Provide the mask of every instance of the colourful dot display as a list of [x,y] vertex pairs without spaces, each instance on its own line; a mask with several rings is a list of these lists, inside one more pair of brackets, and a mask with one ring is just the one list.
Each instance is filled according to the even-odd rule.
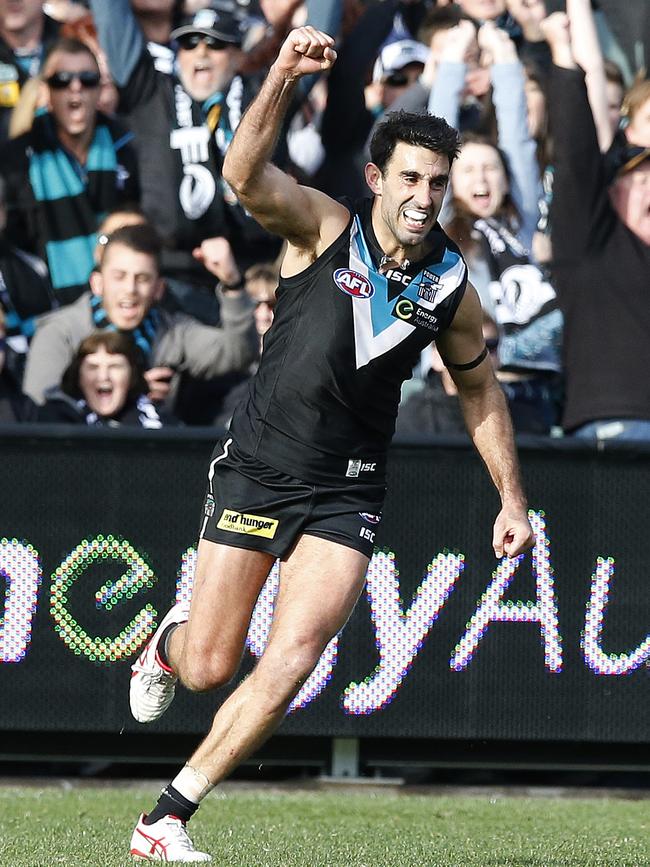
[[4,606],[4,613],[0,623],[0,662],[17,663],[23,660],[31,643],[32,619],[37,606],[38,592],[42,575],[40,560],[38,553],[31,544],[14,539],[1,538],[0,543],[0,577],[5,581]]
[[585,628],[581,638],[581,645],[586,663],[596,675],[625,675],[629,674],[646,662],[650,656],[650,635],[631,653],[605,653],[601,645],[604,614],[608,603],[611,581],[615,572],[615,560],[610,557],[598,557],[595,570],[592,576],[590,600],[586,610]]
[[374,671],[360,683],[352,683],[344,690],[343,707],[348,714],[357,715],[368,714],[386,706],[392,701],[464,568],[463,554],[441,553],[429,565],[424,580],[417,590],[412,604],[405,613],[400,598],[399,572],[397,568],[395,554],[391,552],[376,552],[369,565],[367,575],[367,591],[380,661]]
[[483,594],[473,615],[450,660],[452,670],[461,671],[467,668],[492,622],[539,623],[544,651],[544,664],[549,671],[559,673],[562,669],[562,643],[559,630],[558,615],[554,591],[554,575],[550,560],[550,552],[543,512],[529,511],[529,517],[536,539],[532,557],[536,583],[536,600],[503,601],[503,597],[510,585],[523,559],[523,555],[511,559],[504,557],[493,574],[493,579]]
[[128,565],[127,571],[116,580],[105,584],[95,594],[95,605],[110,611],[114,606],[138,593],[142,588],[151,587],[156,583],[153,571],[128,541],[109,536],[99,535],[91,540],[84,540],[73,550],[52,575],[50,599],[51,613],[54,620],[56,633],[75,655],[84,656],[94,663],[109,664],[130,656],[149,638],[155,628],[156,610],[148,602],[116,637],[91,637],[68,609],[68,593],[74,582],[97,562],[105,560],[121,561]]

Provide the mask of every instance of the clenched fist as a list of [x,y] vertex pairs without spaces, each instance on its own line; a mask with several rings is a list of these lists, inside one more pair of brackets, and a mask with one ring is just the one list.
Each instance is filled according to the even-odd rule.
[[330,69],[333,65],[337,56],[334,46],[335,42],[332,37],[308,25],[291,31],[285,40],[274,64],[275,69],[286,77],[295,78],[316,73]]

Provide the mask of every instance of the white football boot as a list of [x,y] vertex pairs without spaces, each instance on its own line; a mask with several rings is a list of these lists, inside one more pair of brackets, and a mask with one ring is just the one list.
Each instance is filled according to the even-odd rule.
[[170,705],[174,697],[177,678],[173,671],[162,663],[158,650],[160,639],[166,628],[172,624],[187,622],[189,615],[189,602],[183,601],[174,605],[163,619],[158,628],[132,667],[130,686],[130,706],[132,714],[136,720],[142,723],[152,722],[161,716]]
[[134,860],[183,863],[211,862],[211,855],[196,850],[186,830],[185,826],[179,818],[167,815],[151,825],[144,824],[145,815],[141,814],[131,839],[130,848],[130,853]]

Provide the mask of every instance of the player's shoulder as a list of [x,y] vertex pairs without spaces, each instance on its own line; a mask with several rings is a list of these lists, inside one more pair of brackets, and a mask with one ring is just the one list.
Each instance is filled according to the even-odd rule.
[[318,228],[318,239],[315,252],[318,256],[345,231],[352,221],[353,213],[346,205],[317,189],[310,187],[301,187],[308,198],[308,206]]
[[353,206],[345,199],[335,199],[326,193],[313,187],[304,186],[303,189],[309,198],[311,206],[319,216],[334,219],[338,219],[344,226],[349,222],[354,211]]

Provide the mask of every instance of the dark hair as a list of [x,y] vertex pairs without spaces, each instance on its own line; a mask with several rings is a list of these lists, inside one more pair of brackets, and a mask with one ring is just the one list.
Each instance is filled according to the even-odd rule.
[[144,376],[146,365],[144,355],[129,333],[117,331],[102,330],[93,332],[80,343],[73,359],[64,372],[61,383],[61,390],[74,399],[83,399],[83,394],[80,388],[80,369],[84,358],[103,348],[110,354],[117,354],[125,356],[128,360],[131,372],[129,388],[127,396],[127,403],[135,402],[139,396],[148,392],[148,385]]
[[384,173],[398,142],[419,146],[448,157],[450,166],[458,154],[460,145],[458,132],[442,118],[425,113],[415,113],[399,111],[387,113],[386,118],[377,127],[371,139],[369,148],[372,162]]
[[99,65],[96,56],[90,47],[84,42],[77,38],[61,37],[54,41],[48,50],[41,67],[43,70],[47,70],[48,63],[53,56],[58,53],[75,54],[87,54],[94,60],[99,72]]
[[108,251],[114,246],[119,245],[124,246],[133,251],[149,255],[155,260],[158,271],[160,271],[161,243],[159,235],[151,225],[145,223],[125,226],[117,229],[109,236],[104,248],[103,262],[106,262]]

